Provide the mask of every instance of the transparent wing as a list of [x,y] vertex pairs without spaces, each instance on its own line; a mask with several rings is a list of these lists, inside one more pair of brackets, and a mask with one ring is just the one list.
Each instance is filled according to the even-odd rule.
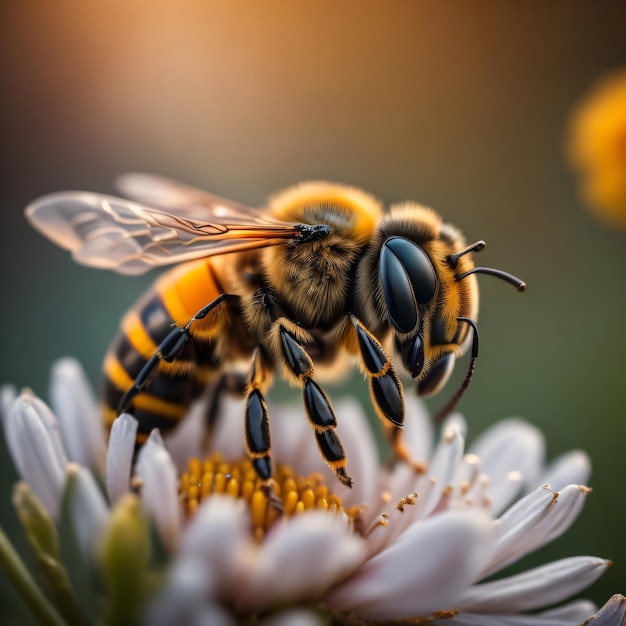
[[206,194],[214,200],[210,205],[179,204],[168,212],[125,199],[88,192],[60,192],[41,197],[26,208],[26,216],[35,228],[56,244],[71,251],[75,260],[81,264],[108,269],[124,274],[141,274],[155,267],[208,256],[274,245],[300,236],[298,225],[281,222],[264,216],[261,211],[247,208],[241,205]]
[[165,177],[146,173],[127,173],[115,179],[115,186],[124,196],[137,202],[191,219],[207,219],[208,214],[216,215],[223,219],[227,216],[230,222],[248,223],[251,217],[268,219],[264,214],[265,210],[252,208]]

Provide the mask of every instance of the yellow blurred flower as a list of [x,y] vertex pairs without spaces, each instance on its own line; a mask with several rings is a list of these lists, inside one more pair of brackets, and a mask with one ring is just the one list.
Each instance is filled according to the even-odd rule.
[[571,122],[569,142],[569,154],[571,161],[581,174],[581,192],[585,202],[601,218],[611,224],[626,227],[626,71],[620,71],[601,80],[575,110]]

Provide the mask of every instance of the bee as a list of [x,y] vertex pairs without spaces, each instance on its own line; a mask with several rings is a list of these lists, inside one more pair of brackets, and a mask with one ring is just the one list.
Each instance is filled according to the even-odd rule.
[[125,274],[140,274],[159,266],[174,264],[122,319],[121,328],[104,361],[103,415],[108,427],[121,412],[131,412],[138,421],[137,445],[141,445],[153,428],[171,432],[207,384],[223,384],[242,361],[247,367],[241,390],[246,400],[244,423],[245,446],[258,475],[266,486],[272,483],[270,420],[265,397],[276,371],[302,391],[306,412],[322,457],[344,485],[352,486],[343,446],[335,430],[338,422],[328,397],[314,375],[317,370],[345,368],[346,357],[357,360],[369,384],[372,405],[386,427],[397,457],[413,463],[400,435],[404,419],[404,391],[389,354],[393,350],[410,376],[417,381],[418,395],[436,394],[449,378],[457,359],[471,348],[470,364],[463,382],[438,414],[440,420],[454,408],[471,381],[478,352],[478,273],[492,274],[523,290],[524,282],[502,271],[473,265],[472,254],[485,248],[483,240],[467,246],[462,234],[431,209],[412,202],[395,205],[387,213],[373,196],[357,188],[328,182],[304,182],[272,196],[266,209],[254,209],[164,178],[145,174],[127,174],[117,181],[121,192],[131,200],[89,192],[60,192],[41,197],[26,208],[26,216],[35,228],[59,246],[70,250],[76,262]]

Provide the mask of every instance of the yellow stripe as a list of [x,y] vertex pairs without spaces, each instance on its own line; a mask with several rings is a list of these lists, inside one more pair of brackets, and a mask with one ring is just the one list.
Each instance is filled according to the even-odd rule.
[[190,263],[182,268],[180,273],[176,275],[176,287],[181,301],[191,315],[195,315],[198,311],[219,296],[223,292],[217,284],[213,273],[211,269],[213,262],[209,259],[204,259],[195,263]]
[[117,358],[113,354],[109,353],[104,360],[103,371],[110,381],[120,390],[128,390],[134,385],[134,379],[132,379],[124,369]]
[[156,352],[157,346],[150,337],[146,331],[144,326],[138,314],[135,310],[131,310],[124,318],[121,325],[122,330],[132,347],[144,358],[148,359]]
[[166,275],[163,280],[159,280],[157,284],[157,290],[169,314],[177,325],[180,327],[184,326],[197,311],[189,312],[182,302],[178,291],[176,282],[170,276]]
[[137,409],[146,411],[152,413],[156,416],[164,418],[170,418],[177,420],[181,419],[187,414],[187,407],[182,405],[166,401],[149,394],[143,393],[135,397],[132,402],[133,406]]
[[156,291],[160,295],[169,314],[178,326],[183,326],[201,309],[224,292],[217,282],[212,267],[212,261],[208,258],[202,260],[181,265],[176,267],[161,277],[156,284]]
[[105,405],[104,404],[101,408],[103,419],[105,426],[110,430],[111,427],[118,415],[117,410],[114,409]]
[[[187,407],[179,404],[162,400],[148,393],[140,393],[132,400],[132,405],[138,409],[145,410],[161,417],[167,418],[180,419],[186,414]],[[127,390],[131,388],[135,381],[128,375],[119,362],[113,355],[109,354],[105,360],[103,369],[105,374],[109,379],[111,383],[121,390]]]

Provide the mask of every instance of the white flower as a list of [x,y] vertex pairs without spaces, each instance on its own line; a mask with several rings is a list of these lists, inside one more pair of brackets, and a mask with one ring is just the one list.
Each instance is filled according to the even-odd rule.
[[[586,454],[577,450],[544,467],[544,438],[536,428],[517,418],[498,423],[465,452],[466,423],[458,414],[446,420],[436,445],[428,414],[415,398],[407,397],[406,442],[414,457],[429,469],[420,475],[402,462],[387,470],[378,459],[376,443],[358,404],[352,400],[336,402],[336,412],[354,486],[349,490],[323,465],[302,407],[272,407],[272,454],[284,513],[271,506],[245,459],[242,434],[243,406],[225,397],[210,451],[201,449],[202,403],[193,408],[177,434],[165,443],[155,431],[140,453],[131,486],[136,421],[126,414],[114,422],[103,470],[102,427],[82,371],[73,363],[56,367],[51,389],[60,422],[43,402],[27,391],[17,398],[9,387],[1,391],[0,402],[8,447],[19,471],[54,517],[58,516],[62,494],[69,481],[69,508],[78,540],[88,562],[100,562],[114,586],[116,563],[132,568],[136,593],[128,594],[140,606],[148,577],[147,536],[142,530],[141,510],[150,517],[170,558],[166,582],[142,610],[147,624],[234,624],[243,619],[272,626],[317,624],[330,617],[336,623],[446,619],[445,624],[566,626],[588,620],[597,608],[582,599],[540,612],[543,607],[557,605],[590,585],[611,563],[595,557],[575,556],[497,580],[481,581],[561,535],[578,516],[590,490],[583,486],[591,469]],[[600,626],[621,624],[624,614],[623,597],[615,596],[591,620]],[[59,436],[82,418],[101,434]],[[105,476],[109,504],[87,467]],[[139,487],[144,502],[140,508],[129,491]],[[111,603],[124,596],[119,590],[110,592]],[[206,463],[191,456],[214,454]],[[120,615],[120,606],[108,609],[110,615]],[[107,528],[104,557],[100,546]]]
[[3,421],[5,434],[9,450],[20,474],[33,488],[53,517],[58,517],[61,497],[65,484],[65,470],[68,461],[66,453],[61,442],[57,420],[48,407],[29,391],[25,391],[13,402]]
[[[590,464],[584,452],[574,451],[543,467],[544,442],[539,430],[517,418],[502,422],[478,439],[468,453],[464,454],[465,422],[457,415],[446,421],[439,443],[431,449],[432,428],[420,402],[407,398],[407,442],[418,460],[427,461],[430,469],[420,476],[403,464],[386,473],[379,464],[374,441],[358,404],[351,400],[337,403],[338,431],[345,446],[355,484],[352,490],[338,483],[332,471],[322,467],[307,420],[299,408],[273,408],[272,413],[273,458],[288,466],[300,477],[322,472],[326,485],[340,497],[345,511],[358,507],[360,513],[332,515],[315,510],[277,520],[260,542],[252,535],[249,511],[237,500],[215,495],[207,496],[182,532],[173,570],[164,592],[171,610],[178,602],[184,615],[193,608],[193,600],[180,592],[180,581],[201,570],[207,583],[197,597],[221,603],[236,615],[265,614],[280,606],[311,603],[334,616],[339,622],[351,615],[364,620],[393,620],[446,617],[449,624],[544,624],[548,616],[556,625],[581,622],[596,610],[592,603],[577,600],[558,609],[532,615],[520,614],[562,602],[591,584],[611,563],[602,559],[582,556],[559,561],[487,584],[480,581],[562,534],[576,519],[590,490],[581,485],[589,478]],[[242,407],[228,406],[213,447],[228,451],[231,459],[245,456],[240,438]],[[155,624],[164,623],[161,611],[151,613]]]

